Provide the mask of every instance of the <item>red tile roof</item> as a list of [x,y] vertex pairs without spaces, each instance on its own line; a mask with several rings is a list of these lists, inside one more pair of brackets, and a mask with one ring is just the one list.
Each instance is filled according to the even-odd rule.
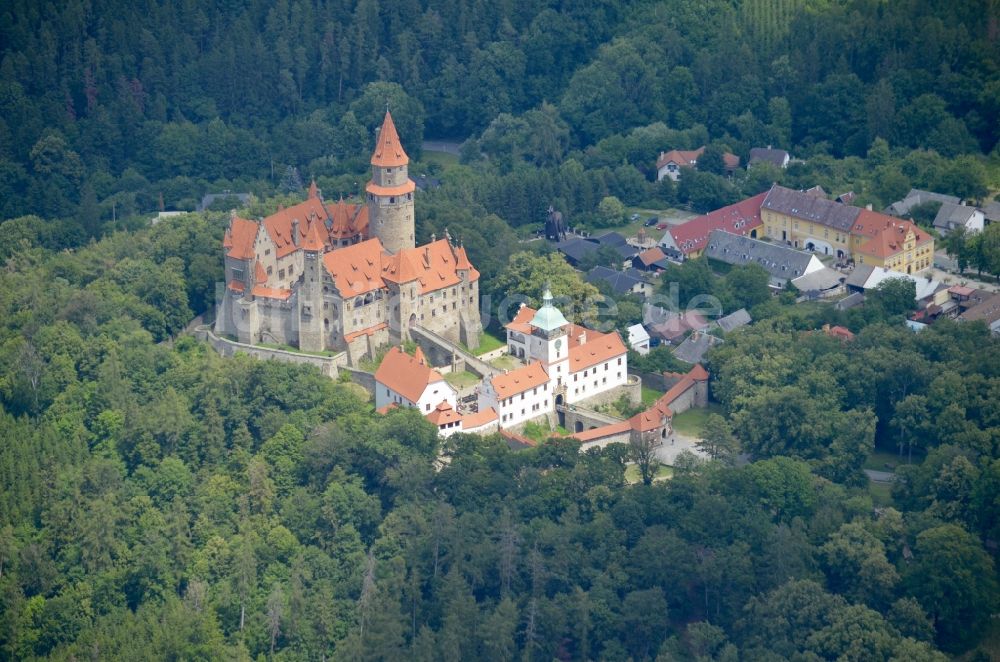
[[245,292],[245,286],[243,282],[236,280],[230,280],[228,284],[228,288],[236,292]]
[[266,283],[268,279],[266,271],[262,265],[259,260],[255,262],[254,273],[254,282],[257,284],[262,285]]
[[[627,349],[617,331],[604,334],[570,323],[569,352],[569,367],[570,373],[575,373],[620,356],[627,354]],[[580,334],[585,334],[585,342],[580,344],[579,339]]]
[[369,222],[367,205],[357,205],[346,203],[341,199],[336,203],[327,205],[326,208],[331,221],[328,231],[331,240],[340,239],[351,239],[358,236],[367,236]]
[[270,298],[274,299],[283,300],[288,300],[293,292],[289,289],[268,287],[261,285],[256,285],[251,289],[251,294],[256,297]]
[[550,379],[540,361],[534,361],[528,365],[509,372],[492,377],[491,382],[499,400],[503,400],[518,394],[547,383]]
[[382,277],[382,258],[384,250],[380,240],[371,239],[326,253],[323,257],[324,266],[329,273],[342,298],[348,298],[386,287]]
[[575,433],[570,436],[576,440],[582,442],[594,441],[606,437],[621,434],[627,432],[631,429],[628,421],[622,421],[596,428]]
[[858,247],[857,251],[864,254],[875,256],[881,259],[891,257],[903,251],[906,237],[911,231],[914,235],[915,243],[918,246],[932,239],[930,235],[915,224],[909,221],[862,209],[857,218],[852,232],[865,235],[870,237],[868,241]]
[[319,228],[321,223],[318,219],[313,221],[309,221],[308,227],[305,238],[301,246],[303,250],[317,252],[324,251],[325,245],[321,238]]
[[[621,355],[627,354],[627,349],[618,332],[603,333],[571,323],[566,326],[568,345],[569,370],[572,374]],[[527,334],[531,332],[530,322],[537,310],[525,305],[520,308],[514,318],[505,328],[521,333]],[[585,342],[579,342],[582,336]]]
[[638,258],[646,267],[656,262],[665,258],[666,256],[660,247],[657,246],[644,251],[638,254]]
[[[277,257],[283,257],[297,250],[304,239],[310,221],[322,223],[326,219],[327,213],[322,201],[317,197],[311,197],[303,202],[288,208],[279,210],[264,219],[264,226],[275,247]],[[293,228],[297,220],[298,237],[293,237]]]
[[443,381],[443,377],[429,365],[419,347],[413,357],[398,347],[392,347],[386,354],[375,374],[376,382],[385,386],[398,393],[410,401],[416,403],[428,385],[434,383]]
[[378,138],[375,149],[370,161],[372,165],[383,167],[394,167],[408,164],[408,158],[403,148],[390,113],[387,110]]
[[677,248],[686,254],[704,249],[712,230],[722,230],[738,235],[749,236],[752,230],[762,225],[760,210],[767,193],[765,192],[695,218],[680,225],[674,226],[668,230]]
[[380,186],[370,181],[366,186],[366,191],[375,195],[382,196],[401,196],[415,191],[415,182],[409,179],[406,183],[396,186]]
[[465,415],[462,420],[462,426],[463,430],[478,428],[498,420],[499,416],[493,407],[489,407],[476,413]]
[[383,322],[370,327],[349,333],[345,334],[344,338],[345,342],[349,343],[362,336],[374,334],[377,331],[388,327],[388,323]]
[[383,415],[387,414],[390,411],[399,407],[397,403],[393,402],[381,407],[376,409],[376,412]]
[[671,150],[667,152],[662,152],[656,163],[657,170],[667,164],[672,162],[680,166],[693,167],[706,148],[702,147],[695,150]]
[[434,409],[424,417],[429,421],[438,426],[444,425],[462,420],[463,418],[445,399]]
[[412,249],[403,249],[391,256],[386,255],[383,259],[382,268],[382,276],[387,282],[404,283],[420,280],[421,295],[461,283],[457,270],[465,268],[469,269],[469,281],[476,281],[479,277],[479,272],[471,267],[466,256],[463,267],[459,249],[453,248],[447,239],[441,239]]
[[234,216],[231,221],[224,240],[223,246],[229,249],[228,256],[237,259],[245,260],[254,258],[254,244],[259,227],[257,223]]
[[663,426],[665,417],[669,419],[669,415],[658,410],[654,407],[638,413],[628,419],[630,429],[640,432],[646,432],[658,429]]

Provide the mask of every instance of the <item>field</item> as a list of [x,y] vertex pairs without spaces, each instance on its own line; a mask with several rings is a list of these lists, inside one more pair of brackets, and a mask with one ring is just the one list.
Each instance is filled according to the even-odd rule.
[[[625,479],[628,484],[637,484],[641,482],[641,474],[636,464],[628,464],[625,469]],[[666,480],[672,478],[673,474],[673,468],[664,465],[660,465],[654,478],[654,482],[662,480]]]
[[641,397],[643,405],[652,405],[663,393],[655,389],[649,387],[644,384],[641,387]]
[[521,364],[518,360],[508,354],[499,357],[490,361],[490,364],[499,369],[504,370],[512,370],[520,366]]
[[479,382],[479,378],[474,374],[468,371],[454,372],[444,375],[445,381],[455,388],[461,390],[472,386]]
[[720,405],[714,404],[710,404],[706,409],[695,408],[674,416],[672,422],[674,430],[686,436],[699,437],[702,435],[705,423],[709,414],[715,413],[722,415],[723,411]]
[[480,346],[475,350],[474,354],[478,356],[495,350],[504,347],[506,344],[506,340],[488,331],[484,331],[480,337]]

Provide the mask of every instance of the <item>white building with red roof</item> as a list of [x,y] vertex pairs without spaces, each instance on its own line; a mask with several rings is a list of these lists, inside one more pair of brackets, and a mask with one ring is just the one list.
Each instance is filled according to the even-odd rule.
[[767,196],[767,191],[752,197],[697,217],[686,222],[669,228],[661,240],[659,246],[679,251],[689,258],[698,257],[704,250],[713,231],[720,230],[733,234],[755,238],[763,234],[761,215],[761,206]]
[[554,305],[551,293],[546,290],[542,307],[536,310],[524,305],[506,328],[509,353],[527,362],[526,366],[484,381],[479,394],[480,409],[491,406],[498,412],[501,427],[510,427],[554,411],[556,405],[582,402],[627,384],[627,347],[617,332],[603,333],[570,323]]
[[386,353],[375,374],[375,401],[377,412],[384,414],[395,408],[402,407],[415,408],[437,427],[440,435],[446,437],[456,432],[483,433],[497,429],[498,416],[494,409],[487,407],[478,412],[464,415],[457,410],[457,392],[428,361],[419,345],[412,356],[398,347],[393,347]]
[[268,343],[295,346],[306,351],[345,351],[352,366],[381,347],[409,339],[409,328],[421,326],[450,340],[476,348],[482,329],[478,297],[479,273],[471,263],[463,246],[455,244],[448,235],[418,248],[414,244],[414,184],[408,175],[408,160],[391,117],[387,111],[371,159],[372,177],[365,190],[366,204],[326,203],[314,181],[305,201],[255,221],[233,216],[223,241],[226,286],[217,313],[215,332],[249,344]]

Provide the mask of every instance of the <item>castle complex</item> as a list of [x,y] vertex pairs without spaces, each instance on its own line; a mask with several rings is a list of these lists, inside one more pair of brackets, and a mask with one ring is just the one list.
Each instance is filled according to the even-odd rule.
[[215,332],[251,344],[264,343],[290,345],[305,351],[346,351],[351,365],[383,346],[409,340],[409,328],[419,326],[474,349],[482,329],[479,309],[478,272],[471,264],[463,246],[455,245],[448,235],[415,248],[414,219],[414,183],[408,176],[408,161],[390,114],[387,110],[371,159],[372,177],[366,187],[366,204],[326,203],[313,181],[305,201],[257,221],[233,217],[223,242],[226,285],[215,324]]

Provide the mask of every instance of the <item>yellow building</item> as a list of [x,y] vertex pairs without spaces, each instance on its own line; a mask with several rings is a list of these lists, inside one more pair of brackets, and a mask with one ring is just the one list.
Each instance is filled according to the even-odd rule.
[[860,210],[852,237],[853,254],[857,263],[882,267],[909,274],[916,273],[932,265],[934,252],[934,240],[932,236],[909,221],[866,210]]
[[845,259],[851,254],[850,233],[860,209],[828,200],[822,195],[797,191],[774,185],[762,203],[761,216],[764,226],[764,234],[774,240],[783,242],[793,247]]
[[836,257],[839,260],[854,259],[855,263],[880,266],[905,273],[915,273],[933,264],[934,238],[911,222],[876,212],[832,201],[819,194],[797,191],[774,185],[760,207],[765,236],[793,247]]

